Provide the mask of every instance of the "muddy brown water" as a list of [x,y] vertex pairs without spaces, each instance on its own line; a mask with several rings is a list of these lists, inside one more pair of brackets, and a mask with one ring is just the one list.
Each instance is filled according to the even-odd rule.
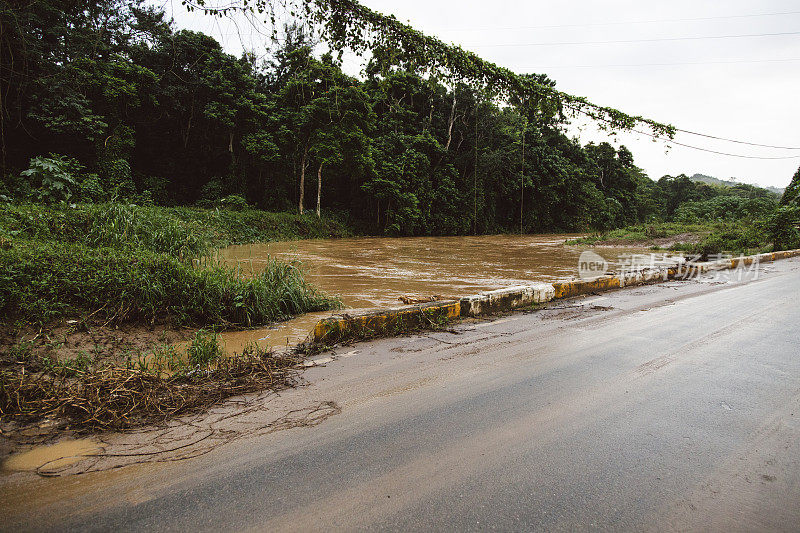
[[101,451],[97,442],[92,439],[67,439],[52,445],[38,446],[26,451],[9,456],[3,463],[3,469],[14,471],[36,471],[41,468],[47,471],[55,471]]
[[[358,238],[280,242],[232,246],[222,250],[221,257],[229,265],[238,266],[245,272],[259,272],[270,258],[300,262],[308,281],[324,292],[340,297],[346,308],[359,309],[402,305],[400,296],[455,298],[484,291],[537,281],[549,281],[577,276],[578,257],[585,247],[564,245],[564,241],[579,235],[544,234],[540,235],[513,235],[395,238]],[[274,346],[292,345],[302,341],[321,318],[330,316],[331,312],[307,314],[269,328],[221,334],[221,339],[228,354],[239,350],[249,342]],[[647,252],[642,248],[615,248],[601,252],[610,261],[618,255]]]

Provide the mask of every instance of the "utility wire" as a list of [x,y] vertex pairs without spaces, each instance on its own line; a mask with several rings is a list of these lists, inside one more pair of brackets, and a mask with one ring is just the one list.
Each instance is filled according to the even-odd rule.
[[503,30],[541,29],[554,28],[585,27],[621,25],[646,24],[673,22],[686,22],[748,18],[791,15],[800,14],[800,11],[786,11],[769,13],[734,15],[687,18],[661,19],[632,21],[617,21],[567,24],[527,26],[505,27],[461,28],[448,28],[448,31],[480,31]]
[[671,37],[640,39],[593,41],[546,42],[534,43],[512,43],[484,44],[478,43],[470,45],[465,45],[465,47],[511,47],[534,46],[555,46],[576,45],[599,44],[618,44],[648,42],[664,42],[668,41],[701,40],[728,39],[777,36],[798,35],[800,31],[786,32],[730,35],[708,36]]
[[701,65],[753,63],[751,64],[766,63],[797,62],[800,58],[781,58],[779,59],[768,59],[748,60],[744,59],[738,60],[724,60],[708,61],[686,62],[645,63],[629,64],[605,64],[563,65],[537,66],[529,70],[539,70],[563,68],[602,68],[625,67],[667,66]]
[[[665,143],[672,144],[700,151],[707,152],[732,157],[748,159],[769,160],[776,160],[799,159],[800,155],[770,157],[736,154],[709,149],[682,143],[669,138],[639,130],[633,129],[628,130],[628,131],[647,136],[656,140],[664,141]],[[610,124],[609,120],[591,116],[584,111],[574,107],[568,106],[572,110],[585,115],[589,118]],[[687,133],[694,133],[683,130],[675,130]],[[741,141],[734,141],[746,144],[752,144]],[[711,136],[706,137],[717,138]],[[728,139],[720,139],[723,140],[730,140]],[[758,146],[765,146],[763,145],[755,145]]]
[[769,148],[787,150],[800,150],[800,147],[792,147],[763,144],[749,142],[721,137],[676,128],[676,131],[692,135],[718,140],[740,144],[752,146]]
[[765,160],[779,160],[796,159],[800,158],[800,155],[790,156],[765,157],[763,156],[753,156],[723,152],[699,147],[686,144],[637,130],[631,130],[631,131],[651,137],[658,140],[662,140],[668,143],[692,149],[715,154],[739,158]]

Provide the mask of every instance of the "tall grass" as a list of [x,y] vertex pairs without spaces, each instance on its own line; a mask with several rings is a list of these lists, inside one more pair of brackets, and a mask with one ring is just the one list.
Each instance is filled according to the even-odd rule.
[[22,239],[81,243],[92,246],[135,247],[179,257],[207,253],[211,248],[233,244],[266,241],[350,236],[350,230],[339,221],[325,217],[318,219],[312,215],[304,216],[287,213],[274,213],[255,210],[232,211],[183,207],[171,208],[114,203],[49,206],[29,204],[4,204],[0,209],[0,236],[9,239]]
[[[143,207],[121,204],[87,205],[53,208],[32,204],[7,206],[0,215],[0,320],[19,320],[43,323],[67,316],[87,316],[111,322],[131,320],[170,320],[181,324],[253,326],[287,318],[304,312],[328,309],[338,305],[338,301],[320,293],[306,283],[297,265],[271,260],[261,274],[248,276],[214,261],[210,252],[218,245],[242,239],[244,226],[253,213]],[[254,212],[263,218],[300,219],[294,215]]]
[[108,204],[105,209],[99,210],[92,219],[86,238],[89,245],[141,248],[183,259],[187,259],[209,254],[212,248],[213,236],[209,228],[187,222],[157,208],[143,209],[137,206],[122,204]]
[[262,274],[246,277],[220,264],[199,268],[165,254],[157,254],[144,250],[130,250],[107,247],[95,248],[79,244],[27,241],[17,241],[9,248],[0,250],[0,315],[7,318],[44,323],[61,317],[91,313],[93,317],[112,321],[139,320],[153,321],[171,319],[182,324],[221,324],[247,327],[287,318],[304,312],[328,309],[338,305],[337,300],[326,297],[307,284],[297,266],[274,261],[269,263]]

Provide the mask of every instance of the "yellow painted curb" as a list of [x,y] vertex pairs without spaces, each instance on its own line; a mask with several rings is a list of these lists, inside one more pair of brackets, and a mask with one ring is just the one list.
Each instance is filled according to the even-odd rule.
[[604,276],[590,280],[561,280],[550,284],[538,282],[522,286],[490,291],[456,300],[445,301],[371,311],[354,315],[344,313],[319,321],[312,332],[313,342],[331,344],[345,340],[361,339],[392,335],[461,316],[477,316],[512,310],[516,308],[579,295],[668,280],[690,272],[705,272],[722,269],[734,269],[740,266],[750,266],[755,262],[768,262],[793,257],[800,256],[800,249],[795,249],[709,262],[686,264],[682,267],[657,268],[627,273],[623,276]]
[[461,307],[459,301],[450,300],[445,301],[371,311],[355,315],[343,314],[325,319],[318,322],[313,331],[313,338],[314,342],[331,344],[346,339],[369,338],[389,335],[398,333],[428,324],[435,324],[439,321],[460,316]]

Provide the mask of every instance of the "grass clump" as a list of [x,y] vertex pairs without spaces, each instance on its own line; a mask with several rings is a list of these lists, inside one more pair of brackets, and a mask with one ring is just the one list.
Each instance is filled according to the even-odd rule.
[[188,362],[190,365],[198,367],[206,367],[210,364],[216,361],[223,355],[222,350],[219,344],[217,334],[213,330],[209,331],[201,329],[196,333],[187,350]]
[[270,261],[260,275],[247,276],[210,260],[216,246],[266,237],[288,237],[301,233],[310,236],[345,233],[333,222],[288,214],[259,212],[254,210],[230,211],[139,206],[118,203],[50,206],[34,204],[10,205],[0,215],[0,313],[5,319],[44,324],[64,317],[89,315],[105,322],[169,320],[179,324],[236,326],[247,327],[287,318],[301,313],[335,308],[338,302],[319,293],[307,284],[296,264]]
[[262,273],[245,277],[235,270],[219,265],[197,267],[170,256],[139,249],[125,250],[110,247],[94,248],[83,245],[54,242],[17,241],[9,248],[0,250],[0,314],[8,318],[30,322],[44,323],[64,317],[89,314],[94,319],[118,323],[124,321],[172,321],[178,324],[203,325],[208,324],[247,327],[287,318],[305,312],[329,309],[338,305],[338,301],[327,297],[308,285],[296,265],[274,261],[270,262]]
[[565,244],[578,245],[609,244],[628,244],[632,245],[645,244],[657,239],[663,239],[681,236],[685,238],[696,238],[701,237],[711,232],[721,224],[716,222],[702,223],[656,222],[644,224],[638,224],[603,232],[598,232],[585,237],[568,240]]
[[[635,225],[568,241],[565,243],[579,245],[610,244],[649,245],[654,249],[663,249],[662,246],[673,251],[681,251],[704,260],[722,254],[753,254],[775,249],[785,249],[786,245],[778,237],[796,230],[792,224],[755,220],[718,221],[703,223],[667,222]],[[788,237],[785,241],[789,244],[796,244],[800,241]]]
[[[270,260],[261,273],[244,273],[214,261],[213,251],[221,245],[265,240],[346,235],[346,229],[336,221],[256,211],[234,202],[236,210],[146,207],[118,203],[50,206],[34,204],[8,205],[0,213],[0,330],[6,343],[0,347],[0,419],[26,422],[46,416],[62,419],[79,429],[121,429],[197,410],[232,395],[292,385],[296,360],[251,346],[236,357],[223,357],[215,332],[221,328],[250,327],[286,319],[298,314],[335,308],[341,304],[307,284],[297,264]],[[74,316],[68,327],[90,334],[92,327],[156,325],[200,327],[184,356],[168,344],[138,349],[135,357],[115,344],[103,351],[66,356],[61,342],[51,342],[48,334]],[[30,331],[31,339],[13,342],[15,331]]]
[[705,261],[721,255],[728,254],[739,255],[737,254],[749,255],[763,252],[772,248],[768,232],[762,222],[754,222],[750,224],[730,223],[720,225],[698,242],[692,243],[675,244],[670,249],[678,251],[685,251],[690,255],[697,257]]

